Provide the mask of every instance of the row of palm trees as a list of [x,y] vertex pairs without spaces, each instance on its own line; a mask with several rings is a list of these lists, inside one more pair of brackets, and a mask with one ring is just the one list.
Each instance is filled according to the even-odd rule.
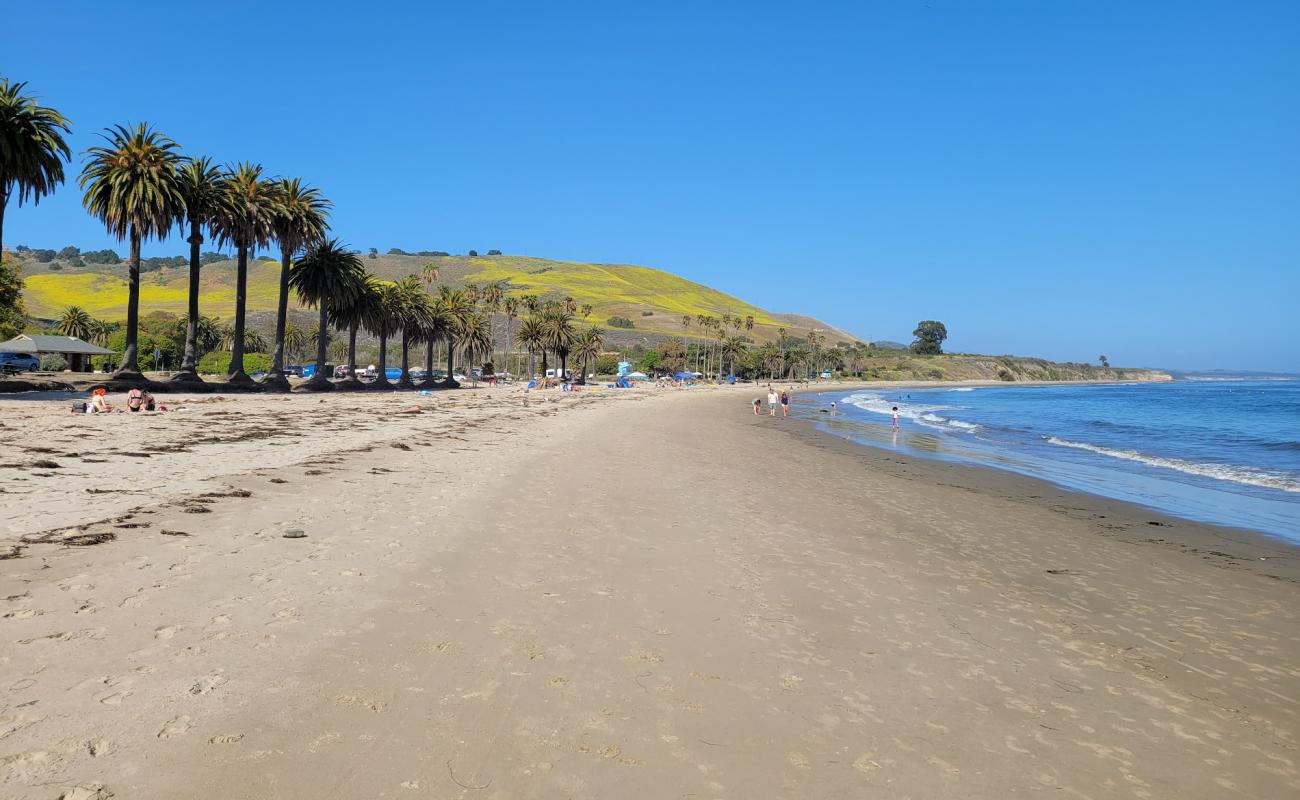
[[[434,343],[446,343],[448,385],[453,383],[456,350],[469,359],[490,354],[498,337],[496,315],[504,316],[508,363],[511,343],[519,343],[528,353],[530,374],[534,356],[541,354],[543,371],[553,354],[564,371],[571,356],[586,365],[600,353],[602,335],[598,328],[577,329],[576,316],[588,317],[593,309],[569,298],[555,300],[509,295],[504,284],[432,289],[439,276],[436,264],[427,264],[423,272],[389,284],[366,273],[358,256],[329,235],[329,200],[298,178],[267,177],[262,166],[248,161],[221,167],[209,158],[184,156],[176,142],[144,123],[105,129],[102,144],[89,149],[79,180],[86,209],[103,223],[110,234],[129,243],[126,342],[117,378],[141,378],[137,355],[141,250],[146,240],[163,238],[179,226],[190,246],[189,283],[184,354],[175,381],[198,381],[197,362],[207,335],[199,308],[200,250],[206,238],[235,248],[237,265],[234,320],[227,337],[230,345],[229,382],[251,383],[242,363],[251,337],[246,328],[247,272],[250,255],[273,245],[279,249],[281,266],[271,370],[264,385],[288,390],[285,368],[289,292],[296,292],[303,304],[318,311],[317,360],[323,367],[331,326],[348,330],[348,363],[356,364],[356,337],[363,328],[379,338],[379,363],[385,363],[390,338],[400,337],[402,385],[409,385],[410,346],[426,344],[426,373],[432,375]],[[0,80],[0,251],[2,247],[4,209],[10,197],[38,202],[64,180],[63,165],[71,156],[63,135],[71,131],[68,121],[55,110],[41,106],[21,84]],[[693,324],[715,341],[697,349],[697,367],[709,374],[735,368],[748,343],[739,331],[753,331],[754,318],[725,315],[719,320],[704,314],[682,317],[684,336]],[[318,368],[317,383],[327,378]]]

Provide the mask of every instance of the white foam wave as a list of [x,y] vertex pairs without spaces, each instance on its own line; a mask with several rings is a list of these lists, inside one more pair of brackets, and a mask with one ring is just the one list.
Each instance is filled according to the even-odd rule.
[[959,387],[948,390],[954,392],[971,392],[982,387]]
[[1061,439],[1046,435],[1045,440],[1050,444],[1087,451],[1113,458],[1137,462],[1199,476],[1246,485],[1275,489],[1290,492],[1300,493],[1300,483],[1288,475],[1262,470],[1230,465],[1197,462],[1181,459],[1161,457],[1128,450],[1118,450],[1090,444]]
[[952,410],[952,406],[910,403],[902,401],[892,401],[882,395],[869,392],[853,394],[845,398],[844,402],[866,411],[891,417],[894,406],[898,407],[899,416],[924,426],[941,430],[958,430],[973,432],[980,430],[980,425],[946,417],[934,412]]

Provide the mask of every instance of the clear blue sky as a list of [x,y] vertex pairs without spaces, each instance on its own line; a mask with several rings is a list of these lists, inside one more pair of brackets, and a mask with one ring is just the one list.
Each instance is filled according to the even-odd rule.
[[[1118,365],[1300,369],[1300,2],[1144,3],[973,2],[715,3],[437,3],[372,1],[365,3],[13,3],[6,6],[3,70],[72,118],[77,158],[105,125],[147,119],[195,154],[262,162],[272,173],[303,176],[334,199],[337,234],[356,247],[486,251],[663,267],[775,310],[810,313],[867,337],[908,340],[917,319],[940,318],[951,331],[950,349],[1089,360],[1104,352]],[[4,234],[9,245],[102,247],[112,243],[83,212],[73,183],[38,208],[10,209]],[[185,245],[177,238],[148,247],[147,254],[180,254]]]

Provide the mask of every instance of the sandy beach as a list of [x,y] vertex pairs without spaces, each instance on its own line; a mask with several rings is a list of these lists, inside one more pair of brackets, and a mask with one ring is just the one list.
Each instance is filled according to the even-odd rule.
[[1300,794],[1300,560],[1295,549],[1254,534],[1178,520],[1027,478],[862,448],[816,431],[807,419],[752,416],[753,389],[519,394],[505,389],[418,394],[180,398],[188,412],[70,417],[65,400],[0,399],[0,601],[0,796],[8,798],[1008,798],[1280,798]]

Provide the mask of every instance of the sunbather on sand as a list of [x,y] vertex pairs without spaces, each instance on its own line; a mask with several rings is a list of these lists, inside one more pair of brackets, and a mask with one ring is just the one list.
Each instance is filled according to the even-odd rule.
[[109,413],[115,410],[114,406],[108,403],[105,396],[106,390],[102,388],[98,388],[92,391],[91,408],[92,412],[101,413]]
[[137,387],[132,389],[128,392],[126,404],[128,408],[131,412],[148,411],[155,411],[155,399],[149,392]]

